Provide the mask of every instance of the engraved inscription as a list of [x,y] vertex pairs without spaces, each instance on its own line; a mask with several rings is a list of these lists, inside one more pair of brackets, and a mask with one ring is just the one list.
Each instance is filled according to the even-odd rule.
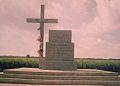
[[49,42],[46,43],[46,59],[53,60],[51,59],[60,60],[72,60],[70,61],[74,60],[74,43],[71,43],[71,32],[69,31],[58,31],[52,30],[54,31],[50,31],[49,38]]

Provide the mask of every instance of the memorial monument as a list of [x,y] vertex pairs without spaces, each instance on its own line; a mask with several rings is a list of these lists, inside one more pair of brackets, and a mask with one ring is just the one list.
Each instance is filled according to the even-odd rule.
[[40,23],[40,28],[37,30],[40,30],[40,38],[41,36],[40,40],[41,38],[40,44],[41,42],[40,47],[40,51],[39,49],[40,55],[40,61],[39,68],[46,69],[51,69],[55,70],[53,69],[64,70],[76,70],[77,68],[77,67],[74,61],[74,43],[71,43],[71,31],[51,30],[49,34],[49,41],[46,45],[46,56],[47,57],[43,58],[43,53],[44,49],[43,51],[44,35],[44,23],[56,23],[59,21],[56,19],[46,19],[44,18],[44,14],[45,10],[44,9],[44,5],[41,5],[41,19],[33,18],[28,18],[27,21],[29,23]]
[[92,85],[109,86],[120,86],[120,78],[118,75],[118,73],[114,72],[100,70],[94,69],[77,69],[76,64],[74,61],[74,43],[72,43],[72,38],[71,40],[72,35],[71,31],[61,30],[50,30],[49,33],[49,42],[46,43],[46,55],[47,56],[43,57],[43,53],[44,31],[44,23],[57,23],[57,19],[45,19],[44,16],[44,5],[41,5],[41,19],[39,19],[33,18],[35,19],[28,18],[27,21],[29,23],[40,23],[40,35],[41,39],[40,50],[40,63],[39,68],[17,68],[4,70],[3,73],[0,74],[0,83],[4,83],[25,84],[23,85],[28,84],[51,85],[87,85],[94,86]]

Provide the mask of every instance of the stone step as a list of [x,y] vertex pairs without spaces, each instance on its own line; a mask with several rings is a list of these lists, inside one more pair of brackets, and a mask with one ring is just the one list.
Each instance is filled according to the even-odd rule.
[[91,69],[82,69],[75,71],[67,71],[53,70],[44,70],[36,68],[32,69],[34,68],[20,68],[16,69],[12,69],[4,70],[4,73],[9,74],[21,74],[36,75],[50,75],[65,76],[118,76],[118,73],[105,71],[101,70]]
[[33,84],[48,85],[98,85],[113,86],[120,86],[120,81],[113,81],[99,80],[48,80],[34,79],[25,79],[11,78],[0,78],[0,83],[12,83],[17,84],[15,83],[20,84]]
[[38,79],[51,80],[110,80],[115,81],[116,79],[116,81],[120,80],[120,77],[116,76],[64,76],[50,75],[33,75],[19,74],[0,74],[0,77],[5,78],[14,78],[27,79]]

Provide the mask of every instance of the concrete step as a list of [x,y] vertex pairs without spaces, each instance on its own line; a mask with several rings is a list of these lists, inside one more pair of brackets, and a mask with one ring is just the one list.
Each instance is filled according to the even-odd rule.
[[93,69],[82,69],[75,71],[67,71],[53,70],[44,70],[36,68],[32,69],[34,68],[17,68],[19,69],[14,69],[4,70],[4,73],[9,74],[21,74],[36,75],[55,75],[60,76],[58,75],[63,76],[118,76],[118,73],[105,71],[101,70],[103,71],[99,70]]
[[33,84],[48,85],[98,85],[113,86],[120,86],[120,81],[113,81],[99,80],[49,80],[35,79],[25,79],[11,78],[0,78],[0,83],[12,83],[17,84],[15,83],[20,84]]
[[120,77],[118,77],[118,73],[106,71],[93,69],[82,69],[75,71],[68,71],[52,70],[46,70],[35,68],[16,68],[18,69],[14,69],[4,70],[4,73],[2,74],[0,74],[0,83],[11,83],[16,84],[14,83],[21,84],[36,84],[45,85],[43,84],[48,85],[99,85],[116,86],[120,86]]
[[[39,85],[27,84],[17,84],[7,83],[9,84],[5,83],[0,83],[0,86],[67,86],[65,85]],[[71,86],[103,86],[101,85],[68,85]]]
[[120,80],[120,77],[116,76],[65,76],[61,75],[63,76],[51,75],[33,75],[19,74],[0,74],[0,77],[5,78],[14,78],[27,79],[38,79],[51,80],[109,80],[116,81]]

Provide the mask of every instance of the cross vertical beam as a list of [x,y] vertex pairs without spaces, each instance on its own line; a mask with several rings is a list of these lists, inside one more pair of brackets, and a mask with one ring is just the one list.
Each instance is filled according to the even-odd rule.
[[39,56],[43,57],[43,53],[44,45],[44,11],[45,13],[44,9],[44,5],[41,5],[41,16],[40,29],[40,36],[41,38],[40,39],[42,40],[40,46],[39,55],[41,52],[41,55]]

